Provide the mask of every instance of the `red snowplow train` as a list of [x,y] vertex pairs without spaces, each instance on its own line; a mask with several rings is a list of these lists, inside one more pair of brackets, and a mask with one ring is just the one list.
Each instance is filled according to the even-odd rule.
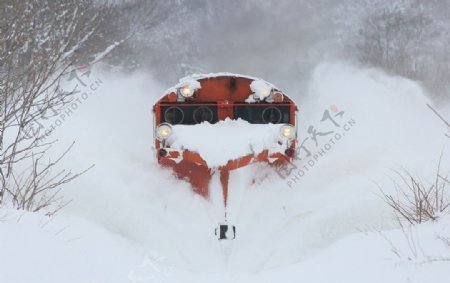
[[[219,171],[223,194],[224,204],[226,209],[228,198],[228,182],[230,171],[258,162],[265,163],[269,166],[282,166],[292,161],[296,151],[296,139],[297,131],[296,114],[297,108],[293,100],[274,86],[260,79],[239,75],[224,73],[219,74],[199,75],[181,79],[179,84],[169,90],[153,105],[154,121],[154,131],[156,158],[161,166],[172,168],[177,177],[189,181],[194,191],[207,199],[209,195],[209,184],[214,173]],[[256,154],[249,154],[229,161],[224,165],[217,168],[210,168],[202,156],[197,152],[186,149],[178,149],[172,148],[168,138],[172,135],[173,125],[194,125],[205,122],[213,124],[228,118],[233,120],[242,119],[251,124],[280,124],[280,150],[276,152],[265,150]],[[220,239],[227,239],[226,230],[233,230],[233,239],[235,228],[227,225],[220,225],[218,235]]]

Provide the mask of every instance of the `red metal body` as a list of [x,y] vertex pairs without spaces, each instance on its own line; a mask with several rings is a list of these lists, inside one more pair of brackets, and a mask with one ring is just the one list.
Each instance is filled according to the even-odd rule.
[[[291,162],[293,155],[289,156],[284,152],[269,153],[268,149],[255,156],[251,155],[243,156],[238,159],[230,160],[227,164],[217,168],[209,168],[207,164],[198,153],[187,150],[183,151],[172,149],[168,146],[164,146],[159,140],[155,139],[155,145],[158,162],[163,166],[172,168],[178,178],[188,180],[191,184],[194,191],[207,198],[209,194],[209,184],[213,174],[219,171],[223,190],[225,206],[227,204],[229,172],[236,169],[243,167],[255,162],[264,162],[271,166],[280,166],[286,162]],[[254,79],[245,77],[233,76],[219,76],[217,77],[206,77],[198,79],[201,88],[196,90],[194,98],[181,102],[177,102],[178,95],[175,91],[167,94],[157,101],[153,108],[155,119],[155,125],[161,124],[161,112],[163,107],[179,105],[185,107],[190,105],[195,106],[217,106],[217,116],[218,120],[223,120],[227,118],[234,119],[234,106],[246,106],[250,107],[267,106],[267,103],[255,103],[249,104],[244,101],[253,94],[250,85]],[[288,97],[283,94],[283,99],[273,105],[289,107],[290,115],[290,124],[296,125],[296,104]],[[297,142],[293,140],[288,147],[295,152]],[[164,154],[159,153],[163,148]]]

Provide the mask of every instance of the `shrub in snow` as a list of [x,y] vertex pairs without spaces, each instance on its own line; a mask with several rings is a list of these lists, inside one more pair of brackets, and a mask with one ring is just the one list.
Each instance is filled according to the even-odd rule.
[[438,167],[433,183],[427,184],[422,181],[417,177],[413,176],[410,172],[397,172],[400,181],[394,181],[395,191],[395,195],[383,193],[386,203],[391,207],[392,207],[399,221],[405,220],[411,224],[417,224],[431,220],[436,220],[440,214],[448,210],[450,206],[450,196],[448,190],[449,180],[448,175],[444,176],[441,174],[440,161]]

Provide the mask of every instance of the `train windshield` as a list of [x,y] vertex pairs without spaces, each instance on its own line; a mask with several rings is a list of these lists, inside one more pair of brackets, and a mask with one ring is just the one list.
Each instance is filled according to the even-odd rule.
[[235,119],[240,118],[249,122],[253,124],[283,124],[290,123],[290,106],[285,106],[266,105],[262,106],[235,106],[234,111],[234,115]]
[[[174,125],[182,124],[183,125],[193,125],[205,122],[213,124],[219,122],[218,105],[197,105],[193,104],[185,105],[175,104],[173,105],[169,105],[161,106],[161,115],[160,117],[161,123],[165,122]],[[233,120],[242,119],[252,124],[283,124],[290,123],[290,105],[276,105],[272,104],[262,105],[255,105],[247,104],[245,105],[237,105],[233,107]]]
[[200,105],[192,105],[186,106],[175,105],[171,106],[161,106],[161,121],[175,125],[179,124],[190,125],[198,124],[204,122],[208,122],[212,124],[218,122],[217,106],[215,105],[208,106]]

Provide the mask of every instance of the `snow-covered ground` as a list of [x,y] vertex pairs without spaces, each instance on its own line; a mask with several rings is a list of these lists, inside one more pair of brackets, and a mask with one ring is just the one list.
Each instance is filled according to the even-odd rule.
[[[64,194],[74,201],[51,222],[43,215],[3,210],[0,225],[0,282],[321,282],[447,282],[450,274],[450,247],[436,237],[450,237],[450,216],[444,214],[440,221],[401,230],[393,219],[391,211],[382,200],[378,185],[388,192],[392,190],[393,170],[406,169],[431,182],[441,153],[450,142],[445,125],[425,106],[429,102],[418,85],[405,79],[390,77],[376,70],[363,70],[343,64],[322,64],[314,73],[308,94],[290,94],[299,105],[299,140],[304,146],[291,172],[278,172],[257,164],[233,172],[230,182],[229,219],[237,228],[237,239],[231,242],[218,242],[213,235],[214,227],[222,220],[223,208],[218,176],[213,177],[211,200],[206,200],[192,193],[187,182],[174,179],[169,170],[161,169],[155,162],[152,150],[152,127],[151,106],[165,89],[143,74],[117,77],[93,72],[90,79],[100,78],[102,82],[59,126],[56,133],[65,146],[76,140],[75,148],[66,159],[66,166],[81,170],[95,163],[95,167],[84,176],[70,184]],[[448,157],[442,167],[450,170]],[[450,112],[444,108],[442,114],[450,118]]]
[[[403,230],[364,233],[360,232],[340,239],[303,260],[292,264],[266,270],[237,271],[224,265],[223,270],[194,270],[171,265],[168,258],[145,248],[132,239],[113,232],[100,225],[73,216],[61,216],[51,221],[46,217],[40,215],[7,211],[0,226],[2,255],[0,261],[2,268],[2,282],[212,282],[296,282],[300,280],[310,282],[447,282],[449,274],[450,247],[442,241],[437,239],[437,235],[450,235],[450,217],[446,216],[436,223],[429,223]],[[188,257],[194,260],[195,254]],[[15,220],[20,216],[20,221]]]

